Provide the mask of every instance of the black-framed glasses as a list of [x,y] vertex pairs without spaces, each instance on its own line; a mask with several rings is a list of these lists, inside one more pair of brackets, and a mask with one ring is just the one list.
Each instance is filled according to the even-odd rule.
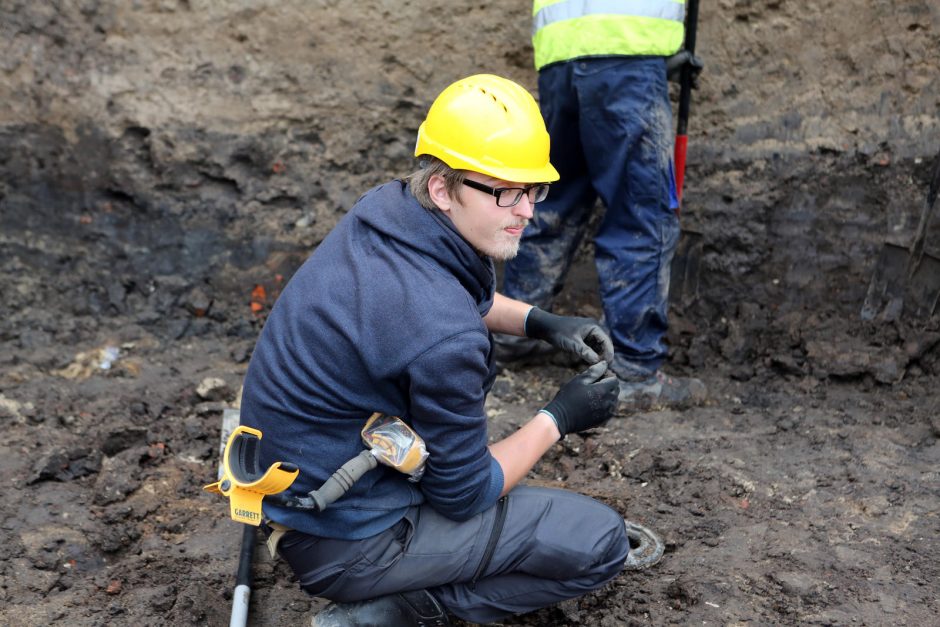
[[550,186],[546,183],[537,183],[521,187],[508,187],[494,188],[470,179],[464,179],[463,184],[474,189],[490,194],[496,197],[497,206],[502,207],[512,207],[518,204],[521,200],[524,194],[528,195],[529,202],[534,204],[543,201],[547,196]]

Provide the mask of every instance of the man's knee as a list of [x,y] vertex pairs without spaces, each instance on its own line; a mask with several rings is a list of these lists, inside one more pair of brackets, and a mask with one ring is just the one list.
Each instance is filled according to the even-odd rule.
[[622,517],[617,512],[612,512],[609,522],[609,533],[605,536],[608,540],[606,550],[599,553],[597,573],[598,585],[602,585],[614,578],[621,572],[631,548]]
[[520,551],[525,552],[524,562],[529,574],[549,579],[561,580],[576,579],[582,583],[589,580],[599,586],[619,573],[630,550],[622,515],[604,503],[578,493],[547,488],[519,486],[509,494],[510,528],[527,530],[524,534],[516,534],[516,542],[522,543],[514,549],[507,548],[507,555],[515,556]]

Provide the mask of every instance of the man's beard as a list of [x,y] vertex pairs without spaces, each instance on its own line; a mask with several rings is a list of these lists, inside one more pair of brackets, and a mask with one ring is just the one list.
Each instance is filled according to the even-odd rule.
[[[511,238],[506,241],[495,244],[492,250],[486,252],[486,254],[496,261],[505,261],[514,258],[518,253],[521,241],[521,236],[519,237]],[[526,220],[521,223],[511,224],[504,228],[519,226],[526,227],[530,221]],[[502,229],[500,232],[503,233]]]
[[521,239],[516,237],[513,241],[504,243],[494,248],[494,250],[489,253],[489,256],[496,261],[506,261],[515,257],[518,253]]

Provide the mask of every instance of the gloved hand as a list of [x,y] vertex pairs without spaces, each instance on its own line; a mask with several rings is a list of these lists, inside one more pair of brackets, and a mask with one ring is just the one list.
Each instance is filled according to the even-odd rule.
[[524,330],[527,337],[544,340],[559,349],[576,354],[589,364],[594,364],[602,360],[609,361],[613,359],[613,345],[607,334],[597,322],[589,318],[581,317],[561,316],[533,307],[527,315]]
[[686,50],[681,50],[666,59],[667,75],[667,79],[672,82],[680,82],[682,68],[687,65],[690,66],[692,73],[692,84],[693,88],[698,88],[697,79],[704,67],[704,63],[702,59]]
[[599,425],[606,421],[617,407],[619,392],[619,380],[615,377],[600,379],[607,369],[607,361],[601,361],[573,378],[562,387],[553,399],[541,410],[554,419],[562,438],[569,433],[579,432]]

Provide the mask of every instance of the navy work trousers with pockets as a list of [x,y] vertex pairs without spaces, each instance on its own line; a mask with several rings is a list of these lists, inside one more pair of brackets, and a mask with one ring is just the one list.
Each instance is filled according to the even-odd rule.
[[519,486],[492,508],[461,523],[445,518],[426,505],[411,508],[403,520],[384,532],[370,538],[355,541],[320,538],[294,531],[286,533],[279,546],[280,555],[290,564],[304,590],[315,596],[341,602],[369,599],[401,591],[428,589],[452,614],[464,620],[482,624],[544,607],[594,591],[619,575],[630,548],[621,515],[609,507],[586,496],[564,490]]
[[561,179],[552,184],[547,199],[536,206],[534,218],[524,231],[518,255],[505,263],[503,294],[550,310],[589,225],[589,219],[598,196],[607,208],[594,239],[595,258],[605,319],[615,350],[615,372],[621,377],[644,378],[657,370],[666,357],[667,305],[671,263],[679,235],[673,164],[673,133],[665,61],[663,57],[599,57],[554,64],[542,69],[539,75],[539,104],[551,138],[551,162],[559,172]]

